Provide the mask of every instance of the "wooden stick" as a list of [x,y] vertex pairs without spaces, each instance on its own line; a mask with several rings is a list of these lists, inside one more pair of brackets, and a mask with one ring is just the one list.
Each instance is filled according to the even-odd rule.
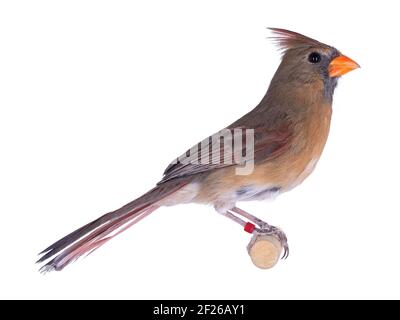
[[280,242],[277,237],[271,235],[255,234],[249,244],[247,248],[252,261],[255,266],[262,269],[269,269],[276,265],[281,255],[283,249]]

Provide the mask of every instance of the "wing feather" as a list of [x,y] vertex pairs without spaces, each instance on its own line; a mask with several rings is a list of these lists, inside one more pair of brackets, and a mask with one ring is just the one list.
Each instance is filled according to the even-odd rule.
[[[281,154],[289,145],[290,140],[292,136],[291,124],[289,120],[280,114],[275,121],[268,121],[269,127],[262,121],[247,121],[238,121],[225,129],[211,136],[194,146],[172,162],[165,170],[163,178],[160,183],[177,178],[185,177],[207,172],[211,172],[217,169],[233,166],[244,165],[244,161],[254,161],[255,164],[269,160]],[[242,142],[242,148],[236,149],[233,144],[235,141],[235,133],[240,131],[243,135],[248,129],[252,130],[254,145],[250,147]],[[232,149],[231,158],[226,158],[226,152]],[[249,122],[258,124],[253,127],[247,125]],[[242,156],[250,151],[252,155]],[[223,144],[219,139],[223,136]],[[242,162],[234,161],[241,158]]]

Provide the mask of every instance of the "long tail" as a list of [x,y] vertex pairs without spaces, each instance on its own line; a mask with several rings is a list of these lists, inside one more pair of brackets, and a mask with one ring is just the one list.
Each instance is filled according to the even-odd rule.
[[114,237],[148,215],[159,207],[158,202],[162,199],[172,194],[188,183],[184,181],[171,182],[173,183],[165,183],[157,186],[137,199],[114,211],[106,214],[76,230],[54,243],[40,253],[42,256],[36,263],[41,263],[51,258],[53,258],[40,268],[40,271],[45,272],[56,270],[59,271],[69,264],[85,254],[89,254]]

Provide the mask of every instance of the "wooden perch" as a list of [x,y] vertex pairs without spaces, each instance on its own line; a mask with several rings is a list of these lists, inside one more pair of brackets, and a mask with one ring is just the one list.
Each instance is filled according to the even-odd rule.
[[275,236],[271,235],[255,234],[249,244],[247,248],[253,264],[259,268],[264,269],[269,269],[276,265],[282,253],[282,247],[280,241]]

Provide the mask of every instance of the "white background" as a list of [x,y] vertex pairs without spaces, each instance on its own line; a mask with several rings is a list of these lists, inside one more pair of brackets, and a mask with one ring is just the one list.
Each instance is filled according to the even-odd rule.
[[[400,25],[395,1],[200,1],[2,1],[0,5],[0,196],[1,231],[0,298],[225,298],[264,299],[287,298],[399,298],[400,239],[399,180],[399,49],[398,32]],[[260,270],[253,266],[245,249],[250,237],[238,226],[214,212],[211,207],[192,205],[162,208],[88,257],[68,267],[62,272],[42,276],[34,263],[38,252],[62,236],[102,214],[118,207],[147,191],[159,180],[166,165],[193,144],[227,125],[254,107],[263,96],[279,63],[279,54],[269,39],[268,25],[297,31],[332,45],[361,64],[362,68],[343,77],[335,94],[332,127],[327,146],[314,174],[300,187],[270,203],[244,203],[243,208],[284,229],[289,239],[291,255],[270,271]]]

